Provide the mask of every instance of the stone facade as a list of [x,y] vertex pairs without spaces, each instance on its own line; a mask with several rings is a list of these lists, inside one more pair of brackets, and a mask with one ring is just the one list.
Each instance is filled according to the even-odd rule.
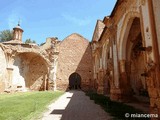
[[151,112],[160,113],[160,107],[158,101],[160,97],[158,93],[160,89],[159,85],[160,73],[159,48],[160,50],[159,37],[159,28],[160,24],[159,20],[160,16],[158,10],[159,4],[160,6],[160,1],[156,0],[118,0],[110,16],[104,18],[103,23],[105,25],[104,29],[99,37],[95,37],[99,34],[97,29],[101,29],[99,28],[97,23],[95,30],[92,41],[92,49],[94,76],[94,80],[95,84],[94,88],[101,94],[108,94],[112,100],[121,101],[128,101],[132,95],[145,95],[149,94]]
[[[11,40],[7,42],[0,43],[0,92],[10,92],[21,91],[40,90],[45,90],[49,89],[49,75],[51,74],[49,71],[50,65],[51,67],[52,62],[50,59],[48,50],[51,48],[51,42],[52,40],[45,42],[47,43],[43,46],[38,46],[34,44],[26,44],[22,43],[22,35],[23,31],[19,24],[14,29],[13,27],[14,32],[13,33],[14,35],[13,40]],[[46,45],[49,44],[48,46]]]
[[5,87],[5,83],[6,75],[5,77],[6,68],[6,64],[7,66],[6,61],[7,63],[6,59],[5,52],[4,54],[3,48],[4,47],[0,46],[0,91],[2,91],[6,88],[3,87]]

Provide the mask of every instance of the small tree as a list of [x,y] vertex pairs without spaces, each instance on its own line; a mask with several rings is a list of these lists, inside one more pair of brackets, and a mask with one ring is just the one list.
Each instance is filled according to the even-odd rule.
[[28,39],[26,39],[25,44],[32,43],[36,43],[36,41],[35,40],[31,40],[30,38]]
[[46,43],[42,43],[38,46],[41,46],[45,44]]
[[9,41],[13,39],[13,31],[9,30],[4,30],[0,32],[0,42],[2,42]]

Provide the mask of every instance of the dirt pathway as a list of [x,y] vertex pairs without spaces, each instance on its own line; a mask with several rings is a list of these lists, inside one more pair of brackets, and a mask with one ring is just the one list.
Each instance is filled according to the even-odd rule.
[[63,95],[55,102],[48,107],[50,109],[45,113],[44,114],[42,120],[111,120],[111,117],[103,110],[102,109],[99,105],[97,105],[85,95],[85,93],[81,91],[71,91],[67,92]]

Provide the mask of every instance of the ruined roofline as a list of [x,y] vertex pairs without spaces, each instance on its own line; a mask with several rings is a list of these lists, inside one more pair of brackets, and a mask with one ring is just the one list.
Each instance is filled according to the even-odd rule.
[[105,23],[106,19],[112,18],[114,15],[116,11],[118,6],[123,0],[117,0],[114,6],[112,12],[111,10],[111,14],[104,17],[103,19],[103,23]]
[[[117,9],[118,5],[122,3],[123,0],[117,0],[113,9],[110,15],[109,16],[105,16],[103,20],[104,25],[107,21],[107,19],[109,19],[113,17]],[[99,37],[98,41],[102,41],[101,40],[104,34],[107,29],[107,28],[106,24],[101,35],[100,34],[100,39]]]
[[1,42],[4,44],[25,44],[21,41],[17,40],[8,40],[10,41]]
[[77,33],[73,33],[69,35],[62,40],[62,42],[67,39],[74,35],[75,35],[89,42],[90,41],[81,35]]
[[109,17],[113,17],[116,11],[118,6],[123,0],[117,0],[113,9],[110,15],[109,16]]
[[[91,42],[97,42],[98,40],[99,39],[103,31],[102,29],[106,28],[105,27],[105,25],[103,21],[98,19],[96,23],[96,25],[93,33],[92,40]],[[94,39],[95,36],[97,31],[98,29],[98,34],[101,34],[100,35],[98,35],[99,38],[98,37],[97,41],[95,40]],[[102,32],[100,33],[100,30],[102,30]],[[103,23],[103,27],[102,25]]]

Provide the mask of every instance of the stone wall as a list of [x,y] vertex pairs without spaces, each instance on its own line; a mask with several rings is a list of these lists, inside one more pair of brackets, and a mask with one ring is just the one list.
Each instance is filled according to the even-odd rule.
[[29,70],[26,81],[27,83],[27,87],[28,87],[32,90],[43,90],[47,89],[47,75],[48,71],[43,59],[39,56],[34,56],[31,60],[29,66]]
[[12,90],[16,90],[18,86],[23,90],[25,90],[25,82],[24,73],[25,69],[24,71],[25,66],[23,66],[22,61],[22,60],[18,55],[16,58],[15,56],[14,62],[12,67],[13,69],[11,82]]
[[80,35],[76,34],[72,34],[62,41],[59,47],[59,55],[58,60],[57,77],[57,89],[67,90],[69,83],[69,77],[72,73],[76,72],[82,77],[81,84],[82,89],[88,89],[90,85],[92,70],[92,65],[91,50],[90,46],[89,41],[84,38]]
[[6,70],[6,58],[3,50],[0,46],[0,92],[4,91],[5,87],[5,75],[4,77]]
[[[156,25],[156,29],[158,42],[158,46],[160,46],[160,17],[159,11],[160,1],[158,0],[152,0],[153,2],[153,4],[154,8],[153,6],[154,12],[155,21]],[[160,52],[160,47],[159,48],[159,54]]]

